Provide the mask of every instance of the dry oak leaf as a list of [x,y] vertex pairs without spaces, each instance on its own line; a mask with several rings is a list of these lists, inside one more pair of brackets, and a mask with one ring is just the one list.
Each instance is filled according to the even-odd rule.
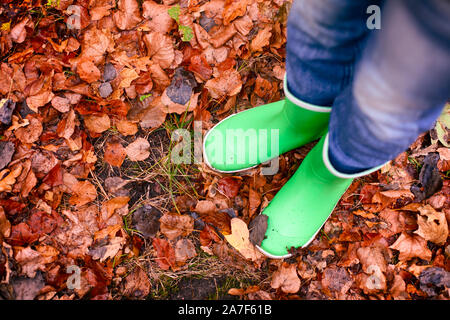
[[51,101],[52,107],[56,109],[58,111],[62,113],[68,112],[70,109],[70,100],[67,98],[62,97],[58,96],[55,96]]
[[187,215],[181,215],[174,213],[165,213],[160,219],[160,230],[169,240],[173,240],[180,236],[186,236],[193,232],[194,226],[194,220],[191,216]]
[[434,243],[438,245],[443,245],[447,241],[448,233],[449,235],[447,220],[444,212],[439,212],[435,210],[431,205],[426,205],[418,209],[420,213],[417,217],[417,221],[420,228],[414,232],[426,240]]
[[159,103],[156,103],[152,106],[146,109],[143,113],[142,117],[140,121],[140,126],[145,129],[150,129],[157,128],[165,121],[167,113],[165,109],[166,109],[164,105],[160,102],[160,97],[158,97],[154,100],[159,100]]
[[25,28],[30,21],[30,18],[26,17],[23,20],[17,24],[11,29],[9,33],[12,40],[17,43],[21,43],[25,41],[27,34],[27,33]]
[[279,268],[278,270],[273,273],[272,277],[271,284],[270,284],[272,288],[276,289],[280,288],[283,292],[288,293],[296,293],[300,288],[301,282],[297,274],[296,268],[296,264],[291,264],[284,262]]
[[87,128],[90,132],[97,133],[101,133],[107,130],[111,127],[111,121],[108,115],[107,114],[103,114],[101,115],[88,115],[84,116],[84,123]]
[[68,140],[73,134],[75,130],[75,126],[76,118],[75,112],[72,108],[69,113],[66,114],[63,118],[58,124],[56,132],[59,137],[62,137]]
[[242,82],[240,74],[236,70],[232,69],[228,69],[222,73],[219,77],[212,79],[208,80],[205,84],[205,88],[208,89],[210,95],[215,99],[221,98],[226,95],[229,96],[233,96],[237,94],[241,91],[242,86]]
[[427,241],[421,237],[417,235],[413,235],[411,236],[404,232],[403,232],[397,240],[389,248],[400,251],[399,259],[403,261],[407,261],[412,258],[418,257],[424,260],[430,260],[432,255],[432,251],[427,248]]
[[137,139],[128,145],[125,149],[125,151],[128,157],[131,161],[142,161],[146,159],[150,156],[150,152],[149,151],[150,145],[147,139],[141,138],[137,138]]
[[254,245],[250,242],[249,237],[249,231],[246,223],[242,220],[238,218],[232,218],[231,221],[231,234],[227,235],[224,235],[225,238],[231,246],[232,246],[238,251],[247,259],[254,261],[258,261],[264,258],[263,254],[258,251]]
[[113,14],[114,23],[115,22],[117,27],[122,30],[129,30],[135,27],[141,20],[141,16],[138,2],[135,0],[119,0],[117,4],[119,10]]

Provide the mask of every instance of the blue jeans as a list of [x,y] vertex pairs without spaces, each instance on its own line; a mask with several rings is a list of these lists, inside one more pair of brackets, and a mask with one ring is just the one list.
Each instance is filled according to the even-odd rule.
[[[296,97],[309,103],[332,107],[329,128],[329,157],[336,169],[344,173],[356,173],[382,164],[392,159],[405,150],[423,132],[428,131],[440,114],[450,94],[450,23],[450,1],[436,0],[391,0],[387,1],[365,0],[294,0],[288,20],[286,69],[288,87]],[[370,15],[366,11],[369,6],[374,4],[381,8],[381,29],[370,30],[366,23]]]

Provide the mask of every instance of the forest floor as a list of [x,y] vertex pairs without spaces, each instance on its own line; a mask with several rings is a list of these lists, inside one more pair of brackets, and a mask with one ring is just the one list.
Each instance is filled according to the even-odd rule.
[[[173,157],[181,152],[177,133],[203,134],[217,122],[233,113],[283,99],[282,83],[285,71],[286,22],[291,1],[281,0],[198,1],[172,0],[153,1],[123,0],[3,0],[0,9],[0,299],[115,299],[449,299],[450,275],[448,225],[450,218],[450,105],[430,131],[422,134],[407,150],[377,172],[354,181],[314,240],[307,248],[294,250],[291,258],[281,260],[269,259],[260,254],[248,238],[233,247],[227,240],[234,234],[249,234],[248,226],[295,171],[316,142],[279,156],[280,171],[270,176],[260,174],[260,167],[235,175],[218,174],[201,162],[177,163]],[[187,148],[196,153],[196,144]]]

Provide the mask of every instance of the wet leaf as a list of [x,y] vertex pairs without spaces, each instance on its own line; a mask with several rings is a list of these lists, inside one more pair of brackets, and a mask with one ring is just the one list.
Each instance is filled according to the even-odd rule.
[[426,240],[435,243],[439,245],[443,245],[447,240],[449,234],[447,221],[444,213],[436,211],[430,205],[426,205],[420,208],[419,207],[420,214],[417,218],[419,227],[419,229],[414,232]]

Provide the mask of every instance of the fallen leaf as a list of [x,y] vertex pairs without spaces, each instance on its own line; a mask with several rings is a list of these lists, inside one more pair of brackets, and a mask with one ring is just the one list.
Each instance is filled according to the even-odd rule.
[[141,16],[138,2],[135,0],[118,0],[117,6],[119,10],[114,13],[113,16],[114,21],[119,29],[124,30],[129,30],[135,27],[141,20]]
[[173,44],[171,38],[159,32],[150,32],[144,36],[143,40],[147,48],[148,54],[154,62],[160,65],[160,67],[164,69],[170,67],[175,58],[175,54]]
[[247,259],[254,261],[260,260],[264,257],[249,240],[249,231],[246,223],[242,220],[238,218],[232,218],[231,221],[231,234],[227,235],[224,235],[225,238],[231,246],[232,246],[238,251]]
[[143,161],[149,157],[150,156],[150,152],[149,151],[150,145],[147,139],[141,138],[137,138],[137,139],[128,145],[125,149],[125,151],[128,157],[131,161]]
[[77,72],[81,79],[89,83],[91,83],[97,81],[101,78],[101,72],[93,62],[89,60],[87,60],[80,62],[77,66]]
[[216,99],[219,99],[225,96],[231,96],[235,95],[241,91],[242,86],[242,82],[240,74],[234,69],[230,69],[223,72],[219,77],[212,79],[208,80],[205,84],[205,88],[208,89],[210,96]]
[[154,238],[152,242],[154,248],[155,248],[157,256],[156,260],[160,268],[164,270],[169,270],[169,268],[172,268],[172,270],[177,269],[176,266],[175,251],[174,249],[167,240],[159,238]]
[[104,160],[109,164],[113,166],[120,167],[125,159],[127,154],[125,149],[120,142],[108,142],[106,145],[104,155]]
[[229,198],[233,198],[237,196],[238,195],[241,184],[241,180],[236,178],[230,177],[225,177],[220,179],[217,183],[217,190],[224,195]]
[[111,127],[111,121],[108,115],[107,114],[103,114],[101,115],[88,115],[84,116],[84,123],[87,128],[90,132],[97,133],[101,133],[107,130]]
[[16,182],[16,178],[20,175],[22,171],[22,167],[20,166],[15,166],[14,169],[10,170],[9,169],[5,169],[0,172],[0,192],[4,192],[5,191],[7,192],[12,190],[12,185]]
[[265,46],[269,45],[271,36],[272,36],[272,26],[269,25],[264,28],[260,29],[255,37],[251,42],[250,47],[253,52],[255,52],[262,51]]
[[125,278],[125,288],[123,294],[127,297],[133,299],[143,299],[150,294],[151,283],[146,273],[143,269],[139,267],[135,267],[131,273]]
[[194,244],[193,244],[191,240],[184,238],[179,240],[178,240],[176,244],[175,245],[175,259],[178,266],[181,266],[185,264],[187,260],[191,259],[197,255]]
[[38,118],[34,117],[28,120],[30,120],[30,122],[27,126],[18,128],[15,132],[15,136],[23,143],[29,143],[29,144],[33,143],[37,141],[41,135],[43,131],[43,127],[41,122]]
[[194,221],[192,217],[188,215],[181,215],[173,213],[166,213],[159,220],[161,224],[160,226],[160,230],[169,240],[173,240],[180,236],[186,236],[193,232],[194,225]]

